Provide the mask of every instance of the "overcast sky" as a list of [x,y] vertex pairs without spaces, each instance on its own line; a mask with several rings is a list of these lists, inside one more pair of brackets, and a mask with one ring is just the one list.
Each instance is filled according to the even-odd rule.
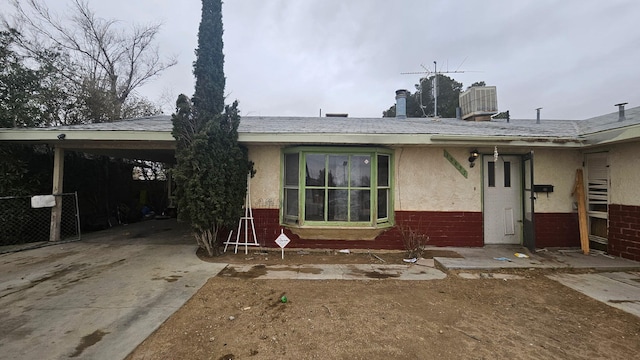
[[[449,75],[466,86],[478,80],[497,87],[499,110],[510,110],[512,118],[535,118],[535,108],[542,107],[542,117],[548,119],[582,119],[617,111],[613,104],[628,101],[628,107],[640,106],[640,1],[630,0],[486,0],[482,1],[370,0],[227,0],[223,5],[226,92],[229,100],[238,99],[242,115],[317,116],[319,111],[348,113],[350,117],[378,117],[394,103],[395,89],[413,89],[421,75],[405,75],[400,73],[422,70],[421,63],[432,71],[434,60],[442,71],[465,70],[469,72]],[[161,52],[177,56],[179,63],[154,81],[144,86],[140,92],[155,101],[166,93],[171,104],[180,92],[192,95],[194,82],[192,72],[201,6],[200,0],[87,0],[98,15],[130,22],[145,23],[162,20],[163,26],[158,40]],[[46,0],[49,7],[63,11],[68,5],[68,0]],[[8,7],[7,0],[0,0],[3,7]],[[170,112],[173,104],[164,107]]]

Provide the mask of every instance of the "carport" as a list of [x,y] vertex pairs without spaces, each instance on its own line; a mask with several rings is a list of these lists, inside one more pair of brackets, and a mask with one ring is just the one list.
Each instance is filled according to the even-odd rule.
[[[47,145],[54,149],[54,161],[52,194],[61,194],[63,189],[64,165],[64,156],[66,151],[74,151],[118,158],[133,159],[169,163],[175,163],[175,140],[171,134],[172,123],[167,120],[167,116],[153,116],[142,118],[105,123],[99,123],[41,128],[24,128],[0,129],[0,142],[34,145]],[[50,241],[59,241],[62,206],[62,199],[56,196],[56,202],[51,211],[50,236]]]

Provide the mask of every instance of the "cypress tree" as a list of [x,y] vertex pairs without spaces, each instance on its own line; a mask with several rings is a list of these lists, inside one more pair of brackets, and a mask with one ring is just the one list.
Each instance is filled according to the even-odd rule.
[[225,86],[224,65],[223,42],[222,1],[202,0],[202,18],[199,26],[198,39],[198,47],[196,50],[196,60],[194,64],[194,73],[196,80],[195,91],[192,102],[197,113],[205,113],[210,115],[222,113],[224,106],[224,90]]
[[173,116],[173,135],[177,141],[176,156],[177,163],[172,171],[177,187],[176,195],[177,199],[179,219],[190,223],[198,244],[211,256],[218,254],[220,242],[218,238],[222,228],[232,226],[242,215],[242,208],[246,192],[246,177],[252,170],[252,164],[248,159],[247,150],[238,144],[238,128],[240,121],[237,100],[230,106],[224,104],[224,92],[225,80],[223,68],[224,62],[222,34],[221,0],[203,0],[202,15],[198,36],[198,45],[194,67],[196,84],[194,96],[190,99],[183,94],[179,96],[176,105],[176,112]]

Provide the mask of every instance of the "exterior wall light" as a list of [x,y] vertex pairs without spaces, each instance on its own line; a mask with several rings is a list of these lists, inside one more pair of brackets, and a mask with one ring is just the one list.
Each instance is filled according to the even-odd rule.
[[479,153],[477,149],[475,149],[470,152],[470,155],[468,159],[469,163],[469,165],[472,169],[475,165],[475,160],[479,157]]
[[62,133],[58,135],[57,134],[57,138],[60,140],[64,140],[66,138],[66,134]]

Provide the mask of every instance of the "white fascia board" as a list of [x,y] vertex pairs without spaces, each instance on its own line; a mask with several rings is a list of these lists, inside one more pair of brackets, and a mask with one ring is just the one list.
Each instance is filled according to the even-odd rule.
[[33,129],[0,129],[0,141],[41,141],[45,142],[56,141],[65,141],[63,140],[58,140],[58,135],[65,134],[65,140],[72,140],[123,141],[147,141],[151,140],[158,141],[175,141],[171,132],[155,131],[114,131],[102,130],[98,131],[58,129],[49,129],[45,130]]
[[636,141],[640,141],[640,125],[635,125],[630,127],[602,131],[590,134],[584,136],[587,145],[591,146],[612,144],[622,142]]
[[475,136],[428,134],[337,134],[333,133],[321,134],[302,134],[284,133],[278,134],[268,133],[240,133],[238,142],[257,144],[264,143],[291,144],[365,144],[388,145],[476,145],[480,143],[495,143],[506,145],[533,147],[567,147],[578,148],[583,146],[582,142],[574,139],[556,138],[527,138],[511,136]]
[[573,138],[536,137],[508,136],[480,136],[476,135],[472,136],[462,135],[446,135],[432,135],[432,141],[436,144],[465,145],[481,143],[495,143],[505,145],[535,147],[564,147],[579,148],[584,146],[584,141]]
[[302,144],[378,144],[382,145],[403,144],[431,144],[431,134],[361,134],[329,133],[240,133],[238,141],[242,143],[257,143]]

